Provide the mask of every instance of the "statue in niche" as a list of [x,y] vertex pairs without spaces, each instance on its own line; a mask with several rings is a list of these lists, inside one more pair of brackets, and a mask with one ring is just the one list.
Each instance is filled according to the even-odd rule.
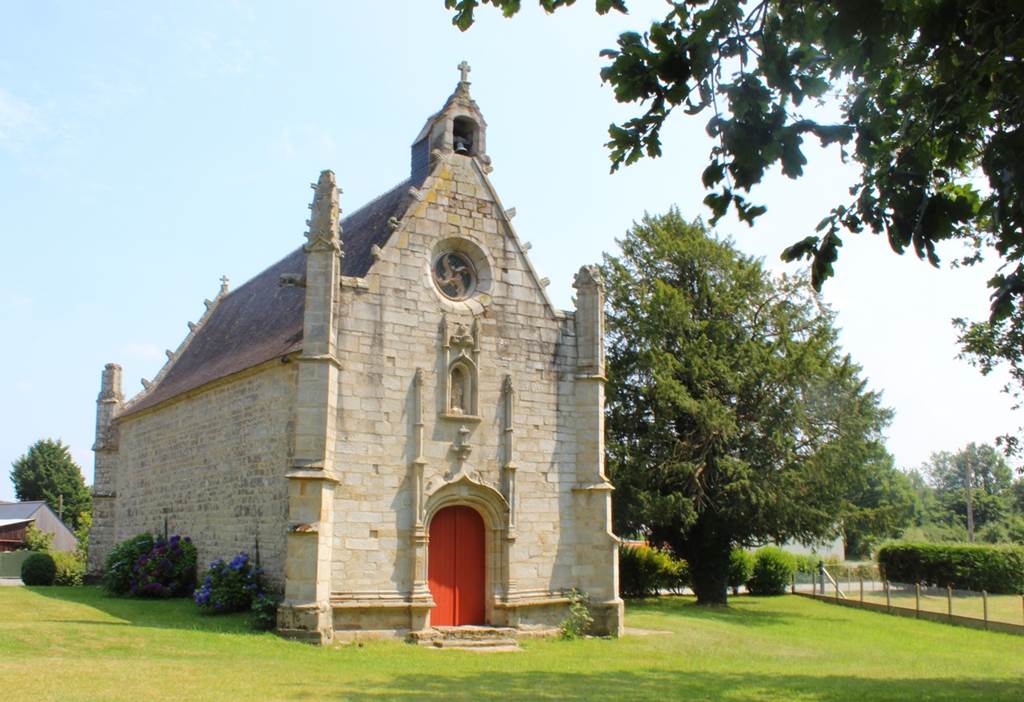
[[464,368],[457,366],[451,372],[450,412],[454,414],[467,414],[466,400],[468,395],[467,380],[467,374]]

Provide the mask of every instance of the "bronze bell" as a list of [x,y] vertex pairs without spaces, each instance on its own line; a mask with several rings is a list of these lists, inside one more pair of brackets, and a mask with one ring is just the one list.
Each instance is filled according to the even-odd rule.
[[471,143],[468,138],[461,136],[454,136],[454,150],[456,154],[469,155],[471,148]]

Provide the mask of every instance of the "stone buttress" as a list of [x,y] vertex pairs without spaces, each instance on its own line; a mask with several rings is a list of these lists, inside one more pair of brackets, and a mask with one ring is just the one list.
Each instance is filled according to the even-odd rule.
[[332,440],[335,432],[339,362],[335,352],[336,340],[335,307],[340,281],[341,256],[338,191],[333,172],[324,171],[313,188],[315,192],[306,246],[305,300],[302,351],[297,360],[299,366],[295,421],[294,460],[286,475],[288,482],[288,523],[284,600],[278,614],[278,631],[286,636],[319,643],[329,643],[333,638],[330,586],[334,493],[337,477]]
[[89,538],[87,573],[98,574],[102,572],[105,560],[115,542],[116,512],[116,487],[119,441],[118,427],[115,419],[123,403],[122,384],[122,367],[110,362],[104,368],[101,378],[101,390],[97,399],[96,437],[92,448],[95,454],[95,465],[93,495],[93,525]]

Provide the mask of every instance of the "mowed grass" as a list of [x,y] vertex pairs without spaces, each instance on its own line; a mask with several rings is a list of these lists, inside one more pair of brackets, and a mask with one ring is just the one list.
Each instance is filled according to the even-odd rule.
[[[987,595],[988,620],[1019,625],[1024,625],[1024,598],[1019,595]],[[961,591],[954,591],[952,599],[953,615],[983,620],[985,616],[985,603],[982,596],[972,593],[968,594]],[[921,610],[942,614],[948,614],[949,601],[945,593],[933,588],[922,592],[919,602]],[[902,589],[890,591],[890,601],[891,607],[897,607],[913,610],[917,607],[914,590],[909,586]],[[886,605],[886,596],[884,591],[864,592],[864,601]],[[856,600],[859,596],[858,592],[846,592],[848,598]]]
[[660,632],[626,636],[619,640],[531,641],[518,654],[431,650],[397,642],[374,642],[361,646],[319,648],[282,640],[271,634],[249,633],[243,616],[212,617],[200,615],[189,601],[139,601],[107,598],[95,588],[1,588],[0,593],[0,686],[5,702],[20,700],[193,700],[224,699],[271,700],[654,700],[1024,700],[1024,638],[866,612],[791,596],[775,598],[734,597],[729,608],[712,610],[695,607],[688,597],[627,603],[627,626]]

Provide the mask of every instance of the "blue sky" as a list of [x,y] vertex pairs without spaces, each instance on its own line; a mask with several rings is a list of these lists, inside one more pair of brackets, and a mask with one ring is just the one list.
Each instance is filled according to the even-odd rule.
[[[496,166],[492,178],[506,206],[518,208],[515,222],[557,306],[570,307],[572,273],[582,264],[597,261],[645,210],[657,214],[676,204],[687,217],[706,216],[699,179],[710,146],[702,119],[674,118],[665,132],[665,157],[609,174],[604,144],[608,124],[631,115],[600,82],[598,50],[613,45],[619,30],[641,27],[664,11],[662,2],[630,2],[632,16],[595,16],[590,1],[548,17],[531,4],[512,22],[486,7],[468,34],[453,28],[440,0],[367,2],[6,2],[0,9],[0,240],[4,273],[0,278],[0,394],[0,499],[14,498],[6,467],[40,437],[63,438],[91,483],[95,399],[104,362],[122,363],[129,396],[160,369],[166,348],[176,348],[225,274],[238,285],[301,243],[312,181],[323,168],[333,168],[343,189],[342,208],[351,211],[407,177],[410,141],[454,88],[463,58],[472,64],[472,91],[488,122],[488,150]],[[877,236],[850,237],[840,259],[839,278],[827,285],[824,296],[837,312],[844,345],[896,413],[888,444],[903,467],[917,466],[932,452],[990,438],[1015,425],[998,378],[985,379],[958,360],[950,317],[985,315],[990,268],[937,271],[911,257],[896,257]],[[777,260],[782,247],[809,233],[857,175],[832,151],[812,151],[808,177],[796,182],[774,175],[754,196],[770,207],[755,229],[726,219],[717,228],[776,271],[793,269]]]

